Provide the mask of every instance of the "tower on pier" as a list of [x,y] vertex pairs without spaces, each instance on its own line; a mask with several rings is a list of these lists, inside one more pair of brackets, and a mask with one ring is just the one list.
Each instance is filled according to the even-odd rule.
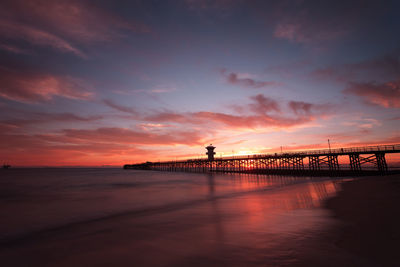
[[214,160],[214,156],[216,153],[215,154],[214,149],[217,147],[213,146],[212,145],[211,143],[210,145],[206,147],[206,148],[208,152],[205,154],[208,155],[208,159],[209,161],[213,161]]

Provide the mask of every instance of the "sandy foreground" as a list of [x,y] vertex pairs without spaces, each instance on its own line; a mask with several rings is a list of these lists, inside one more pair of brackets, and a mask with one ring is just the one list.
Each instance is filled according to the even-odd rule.
[[335,244],[338,248],[352,254],[355,254],[365,259],[374,266],[400,266],[400,175],[381,176],[362,178],[343,183],[342,189],[337,196],[326,201],[326,208],[332,211],[337,219],[342,222],[337,229]]

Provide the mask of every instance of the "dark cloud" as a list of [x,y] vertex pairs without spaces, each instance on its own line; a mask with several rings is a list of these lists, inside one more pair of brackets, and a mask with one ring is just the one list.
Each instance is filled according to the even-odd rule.
[[290,101],[288,104],[288,105],[292,111],[296,114],[309,114],[311,113],[311,109],[315,106],[313,104],[300,101]]
[[349,69],[353,69],[355,71],[361,71],[363,70],[373,72],[378,74],[387,76],[391,77],[396,76],[400,76],[400,56],[397,52],[392,54],[389,54],[369,60],[364,61],[359,63],[351,64],[347,65]]
[[249,105],[251,110],[256,113],[261,114],[265,114],[271,111],[279,112],[280,108],[278,102],[270,98],[266,97],[262,94],[257,94],[259,95],[253,96],[250,99],[254,102]]
[[367,77],[370,79],[388,80],[396,78],[400,76],[400,57],[397,52],[396,53],[388,54],[378,57],[354,63],[344,64],[332,66],[321,68],[315,70],[311,73],[311,77],[318,79],[323,79],[334,80],[347,83],[356,80],[366,79],[364,78]]
[[120,105],[116,103],[109,99],[103,99],[103,103],[104,103],[108,106],[114,109],[122,112],[131,114],[135,116],[138,116],[139,114],[136,110],[136,109],[132,107],[128,107]]
[[224,76],[225,77],[227,82],[233,85],[235,85],[248,88],[260,88],[280,85],[280,83],[273,81],[259,81],[249,78],[241,78],[240,79],[239,74],[231,72],[232,73],[227,73],[227,72],[224,68],[221,72]]
[[186,4],[189,9],[199,10],[220,9],[227,9],[244,1],[242,0],[184,0],[183,2]]

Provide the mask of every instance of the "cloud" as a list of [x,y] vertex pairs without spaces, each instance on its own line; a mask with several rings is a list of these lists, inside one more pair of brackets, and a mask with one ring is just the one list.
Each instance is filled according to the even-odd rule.
[[195,117],[200,118],[209,122],[214,122],[221,123],[229,128],[234,129],[250,129],[275,127],[280,128],[288,128],[305,124],[305,123],[313,121],[315,118],[312,116],[306,116],[290,117],[280,116],[258,115],[239,116],[228,114],[223,113],[207,112],[199,112],[194,114]]
[[[68,129],[52,131],[46,130],[45,133],[36,134],[27,132],[15,132],[13,128],[8,125],[3,125],[0,121],[0,139],[8,142],[0,142],[0,157],[7,159],[12,165],[93,165],[110,164],[121,165],[125,162],[143,161],[143,157],[153,158],[158,156],[160,152],[173,146],[199,146],[206,142],[200,131],[184,130],[171,130],[167,128],[153,131],[150,128],[145,131],[113,127],[106,127],[90,129]],[[57,114],[57,118],[82,120],[93,119],[89,117],[79,117]],[[167,158],[171,154],[167,153],[163,158]]]
[[322,25],[308,20],[304,18],[298,18],[296,19],[292,18],[290,20],[278,23],[275,28],[274,32],[274,36],[278,38],[285,39],[293,42],[302,43],[311,43],[317,41],[324,41],[328,40],[335,39],[344,35],[347,33],[347,29],[344,27],[335,26],[337,27],[330,27],[326,25]]
[[5,41],[11,40],[23,40],[33,45],[48,46],[62,52],[72,53],[83,58],[87,57],[83,51],[78,48],[76,44],[81,44],[85,45],[90,43],[97,42],[111,41],[124,36],[124,31],[143,33],[150,32],[150,28],[142,23],[130,20],[126,20],[118,16],[95,5],[90,4],[85,1],[72,1],[56,0],[52,1],[38,0],[26,1],[20,0],[6,1],[2,1],[2,11],[0,11],[0,33]]
[[[344,1],[343,2],[333,1],[324,2],[318,1],[280,1],[270,6],[269,10],[273,10],[266,19],[274,24],[273,35],[279,39],[285,39],[291,42],[312,45],[324,43],[331,43],[336,40],[349,35],[360,27],[364,26],[378,18],[384,11],[384,6],[372,1]],[[360,8],[361,5],[366,8]]]
[[103,116],[98,115],[92,116],[82,116],[71,113],[52,113],[36,112],[32,112],[28,113],[20,110],[13,110],[13,115],[19,114],[21,115],[14,118],[10,118],[5,120],[0,120],[0,124],[5,125],[12,129],[23,127],[29,125],[33,125],[49,123],[53,124],[58,122],[62,123],[67,122],[85,122],[85,123],[103,119]]
[[200,112],[192,113],[191,116],[201,123],[221,123],[229,127],[230,128],[255,128],[257,125],[256,117],[250,118],[252,117],[246,116],[240,116],[223,113],[213,112],[202,111]]
[[0,157],[7,160],[10,164],[22,166],[55,166],[59,165],[64,166],[98,166],[104,164],[111,164],[121,166],[123,162],[142,161],[144,156],[152,156],[157,155],[157,150],[148,151],[128,144],[96,142],[95,140],[85,140],[80,142],[66,137],[60,134],[55,134],[51,133],[34,135],[26,134],[7,134],[0,131],[0,138],[8,141],[0,143]]
[[159,129],[172,127],[173,126],[168,124],[152,123],[142,123],[138,125],[140,128],[146,131],[152,130],[155,129]]
[[112,143],[150,145],[176,145],[180,144],[185,145],[198,145],[203,143],[199,132],[189,131],[171,131],[164,133],[143,132],[122,128],[114,128],[105,127],[92,130],[69,129],[63,130],[64,136],[75,140],[79,140],[83,141],[88,140],[104,143]]
[[17,54],[27,54],[28,52],[27,50],[19,48],[13,45],[7,44],[0,44],[0,49],[6,51],[11,52]]
[[116,110],[127,113],[134,115],[134,116],[138,116],[139,113],[132,107],[128,107],[117,104],[111,100],[107,99],[103,99],[103,102],[108,106]]
[[400,91],[399,87],[400,83],[400,58],[395,52],[378,57],[350,64],[345,64],[317,69],[311,73],[311,77],[318,79],[328,79],[340,82],[346,84],[346,88],[342,91],[344,94],[357,96],[363,99],[365,103],[377,105],[388,108],[400,108]]
[[394,54],[388,54],[374,58],[354,63],[343,64],[321,68],[315,70],[310,74],[312,78],[319,80],[323,80],[327,79],[345,83],[357,80],[362,80],[368,77],[368,79],[384,80],[397,79],[400,75],[400,58],[397,54],[393,53]]
[[362,118],[352,121],[346,121],[342,123],[343,125],[347,126],[356,127],[362,130],[365,130],[373,128],[376,126],[381,126],[382,124],[381,122],[375,119],[371,118]]
[[[303,125],[316,119],[317,117],[314,113],[314,109],[317,109],[318,105],[311,104],[304,102],[298,102],[294,101],[290,102],[291,110],[295,116],[289,113],[284,114],[277,101],[260,94],[250,97],[250,103],[241,107],[235,106],[234,110],[240,109],[243,112],[239,115],[226,113],[205,111],[181,113],[171,112],[160,112],[143,118],[144,121],[148,121],[160,123],[168,122],[182,124],[205,125],[211,125],[215,124],[216,129],[220,125],[230,129],[251,129],[275,127],[280,128],[288,128]],[[322,116],[324,112],[317,113]]]
[[189,9],[222,9],[229,8],[234,5],[241,2],[241,0],[184,0],[183,2],[187,5]]
[[[302,112],[303,106],[297,107],[300,111],[296,114],[286,105],[279,106],[277,101],[260,94],[249,98],[249,103],[243,105],[244,113],[239,115],[220,112],[213,112],[205,111],[180,113],[166,110],[150,114],[138,114],[136,119],[138,128],[101,127],[81,129],[79,128],[56,130],[45,129],[41,124],[48,123],[53,126],[58,122],[65,126],[67,122],[91,122],[104,118],[100,116],[82,116],[71,113],[31,113],[25,118],[19,116],[24,112],[9,111],[16,118],[0,121],[0,139],[8,141],[0,144],[0,151],[9,151],[7,159],[14,159],[21,165],[41,165],[45,162],[50,165],[91,165],[95,165],[112,162],[127,162],[142,161],[144,156],[167,159],[170,154],[161,152],[176,146],[182,146],[197,147],[210,142],[209,138],[218,139],[218,135],[226,130],[252,131],[261,128],[284,129],[296,127],[306,127],[307,123],[311,122],[316,119],[313,108],[305,108],[308,112]],[[104,100],[112,108],[128,114],[136,110]],[[28,127],[32,125],[39,126],[34,132],[43,132],[35,135]],[[39,154],[38,158],[32,159],[24,155]],[[225,134],[221,142],[229,141]],[[142,153],[141,148],[145,148]]]
[[225,69],[221,70],[222,75],[224,76],[227,82],[233,85],[235,85],[248,88],[260,88],[280,85],[280,83],[273,81],[258,81],[251,78],[241,78],[238,74],[233,72],[229,73],[225,73],[228,72]]
[[375,73],[379,75],[385,75],[385,77],[391,77],[400,75],[400,57],[397,53],[395,54],[387,54],[370,60],[366,60],[358,63],[353,64],[349,64],[348,67],[356,71],[361,71],[363,70]]
[[308,8],[303,7],[301,12],[297,12],[283,15],[275,26],[273,34],[276,38],[285,39],[294,42],[307,44],[335,39],[348,33],[349,29],[342,23],[333,23],[329,17],[324,20],[320,19],[320,16],[313,16],[309,13],[313,12]]
[[[30,8],[30,14],[34,16],[36,20],[42,21],[45,24],[52,27],[55,32],[59,32],[66,36],[80,42],[107,41],[117,37],[122,37],[120,30],[127,30],[131,32],[146,33],[151,31],[148,26],[133,20],[126,20],[121,17],[114,14],[101,8],[97,5],[90,4],[84,1],[66,1],[62,0],[48,1],[39,1],[29,1],[27,8]],[[20,7],[21,15],[25,14],[23,8]],[[26,2],[22,0],[21,4],[26,6]]]
[[270,98],[266,97],[262,94],[261,94],[256,95],[249,98],[255,102],[250,104],[250,109],[254,112],[260,114],[265,114],[271,111],[279,112],[280,108],[278,102]]
[[288,104],[288,105],[290,108],[296,115],[301,114],[309,114],[311,113],[311,109],[315,106],[313,104],[300,101],[290,101]]
[[24,71],[16,71],[4,68],[0,68],[0,97],[7,98],[16,101],[28,103],[37,102],[41,102],[51,100],[54,96],[58,96],[73,99],[79,99],[84,100],[89,99],[93,96],[93,92],[89,91],[90,85],[83,81],[83,80],[67,76],[59,76],[50,74]]
[[349,87],[344,90],[343,93],[355,95],[360,97],[367,103],[377,105],[388,108],[400,108],[400,80],[393,81],[384,83],[377,83],[373,82],[365,83],[350,83]]
[[393,135],[385,138],[372,140],[367,140],[363,142],[359,141],[351,142],[343,144],[343,146],[351,147],[358,146],[362,146],[381,145],[386,145],[399,144],[400,142],[400,135],[396,134],[398,135]]
[[158,87],[153,89],[152,90],[151,88],[150,93],[158,94],[162,93],[166,93],[173,92],[177,90],[177,88],[173,87]]
[[86,59],[86,55],[84,53],[67,41],[55,35],[45,31],[36,28],[32,26],[18,23],[5,21],[0,20],[0,33],[4,36],[15,39],[22,39],[31,43],[35,45],[49,46],[54,48],[62,52],[70,52],[75,54]]
[[142,119],[145,121],[156,122],[165,122],[184,123],[196,123],[196,121],[190,118],[190,114],[187,114],[179,113],[171,111],[161,111],[163,112],[158,112],[154,114],[146,116]]

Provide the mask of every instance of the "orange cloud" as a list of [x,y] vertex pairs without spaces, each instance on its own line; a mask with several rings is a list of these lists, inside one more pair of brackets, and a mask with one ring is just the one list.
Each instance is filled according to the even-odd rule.
[[239,116],[221,113],[207,112],[197,112],[199,113],[194,113],[194,117],[203,119],[204,121],[221,123],[225,125],[229,128],[246,129],[250,129],[270,127],[276,127],[287,128],[300,125],[314,120],[316,118],[312,116],[287,117],[279,116],[260,115],[244,116]]
[[16,135],[7,135],[10,144],[0,144],[0,157],[13,165],[22,166],[95,166],[106,164],[120,166],[125,162],[139,161],[143,160],[143,156],[157,155],[157,151],[148,151],[123,144],[103,143],[97,143],[93,142],[72,144],[70,143],[64,143],[50,142],[50,139],[46,139],[42,136]]
[[87,130],[69,129],[63,130],[64,137],[68,138],[71,140],[105,142],[125,144],[167,145],[175,145],[179,144],[188,145],[197,145],[202,144],[202,136],[198,132],[190,131],[171,131],[164,133],[141,132],[123,128],[100,128],[93,130]]
[[[196,146],[202,145],[205,141],[199,132],[191,131],[177,131],[179,130],[161,132],[141,131],[135,131],[130,129],[118,128],[109,128],[87,129],[80,130],[76,129],[66,129],[60,132],[41,134],[35,134],[13,133],[13,129],[9,127],[3,127],[0,122],[0,129],[5,130],[0,132],[0,139],[8,142],[0,142],[0,157],[14,165],[36,165],[41,166],[46,165],[50,166],[63,165],[92,165],[111,164],[120,165],[127,162],[143,161],[143,156],[148,156],[152,158],[162,154],[160,147],[175,146],[175,145]],[[150,147],[149,151],[138,146],[145,146]],[[160,158],[167,159],[168,154]]]

